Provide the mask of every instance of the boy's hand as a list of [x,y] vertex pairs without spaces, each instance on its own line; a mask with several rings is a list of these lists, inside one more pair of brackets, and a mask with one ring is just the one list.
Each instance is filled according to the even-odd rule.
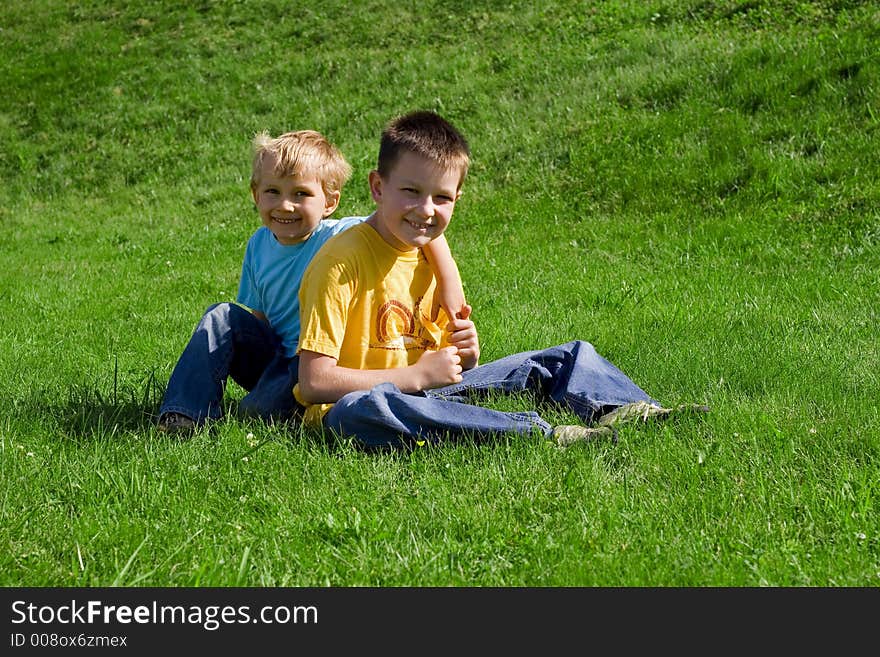
[[461,366],[463,370],[470,370],[478,364],[480,352],[478,334],[474,322],[469,319],[472,309],[470,305],[464,305],[458,317],[448,323],[446,329],[449,334],[449,345],[455,347],[461,360]]
[[422,390],[440,387],[462,381],[461,370],[462,372],[461,359],[457,352],[457,347],[448,346],[436,351],[426,351],[413,367],[418,370],[421,384],[417,388]]

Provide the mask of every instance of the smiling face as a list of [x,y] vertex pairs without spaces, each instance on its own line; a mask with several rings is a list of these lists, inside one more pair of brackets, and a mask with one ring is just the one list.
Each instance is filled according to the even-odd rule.
[[462,174],[458,167],[444,168],[416,153],[406,152],[401,154],[386,176],[382,176],[376,171],[371,172],[369,180],[371,193],[377,207],[376,212],[368,221],[389,244],[398,250],[407,251],[424,246],[444,232],[450,222],[456,202],[461,195],[460,186]]
[[263,223],[273,234],[281,245],[291,245],[306,240],[317,227],[321,220],[331,215],[338,205],[341,192],[325,192],[320,182],[314,176],[298,173],[291,175],[284,175],[276,171],[277,158],[269,153],[262,161],[258,177],[252,188],[253,197]]

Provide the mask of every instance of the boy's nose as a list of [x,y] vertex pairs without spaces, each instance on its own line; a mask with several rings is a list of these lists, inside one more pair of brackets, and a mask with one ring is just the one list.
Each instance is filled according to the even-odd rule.
[[418,212],[425,218],[429,218],[434,216],[435,208],[433,201],[431,197],[425,197],[419,201],[418,208]]

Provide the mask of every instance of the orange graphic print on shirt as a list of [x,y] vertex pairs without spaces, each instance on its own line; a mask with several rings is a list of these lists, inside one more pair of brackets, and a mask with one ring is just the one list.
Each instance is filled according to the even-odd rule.
[[401,302],[396,300],[389,300],[381,305],[376,317],[375,333],[379,344],[373,344],[369,347],[390,350],[433,350],[439,347],[436,340],[429,329],[422,324],[426,321],[431,322],[419,312],[422,298],[418,298],[414,312]]

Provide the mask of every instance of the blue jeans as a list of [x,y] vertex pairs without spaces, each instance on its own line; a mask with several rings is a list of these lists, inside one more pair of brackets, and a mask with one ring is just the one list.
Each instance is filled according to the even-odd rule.
[[242,307],[232,303],[219,303],[208,307],[172,372],[159,413],[174,412],[183,414],[201,424],[210,419],[219,419],[223,413],[222,404],[226,380],[230,377],[249,393],[239,402],[239,410],[245,414],[266,419],[287,419],[302,412],[291,391],[298,380],[298,357],[290,358],[285,355],[279,337],[266,322],[259,319]]
[[324,418],[324,426],[342,435],[353,436],[365,447],[387,447],[400,446],[414,439],[435,442],[445,436],[456,438],[467,436],[479,437],[508,432],[524,435],[537,431],[547,436],[553,428],[535,412],[506,412],[489,409],[471,403],[474,398],[492,392],[508,393],[531,392],[539,403],[556,404],[573,412],[587,425],[602,415],[624,404],[639,401],[656,402],[615,366],[598,354],[590,342],[574,341],[543,350],[518,353],[477,367],[464,373],[461,383],[413,394],[402,393],[394,384],[383,383],[370,390],[349,393],[336,402]]

